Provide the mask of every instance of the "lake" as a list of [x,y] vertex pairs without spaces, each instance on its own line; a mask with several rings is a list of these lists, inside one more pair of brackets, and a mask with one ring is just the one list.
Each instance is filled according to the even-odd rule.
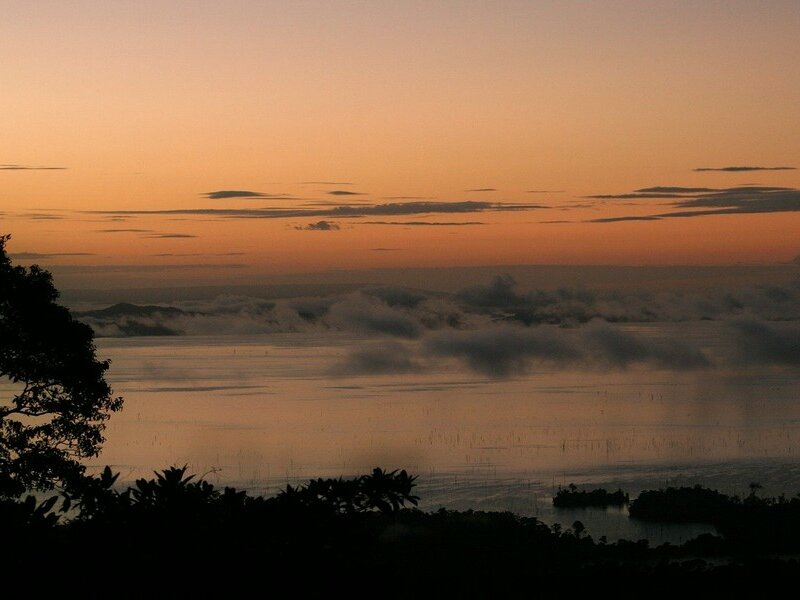
[[[800,403],[798,399],[800,369],[785,367],[778,369],[713,368],[685,371],[641,367],[622,370],[533,369],[522,377],[487,378],[450,363],[416,372],[387,375],[340,375],[337,367],[351,349],[376,340],[350,334],[288,333],[255,335],[98,338],[98,356],[113,360],[107,378],[125,401],[124,409],[109,420],[106,446],[92,468],[110,464],[125,483],[172,465],[182,466],[218,485],[231,485],[258,494],[272,494],[282,486],[315,477],[353,476],[369,472],[372,468],[405,469],[417,476],[422,508],[507,510],[569,525],[579,518],[595,537],[680,541],[708,528],[664,528],[632,523],[622,511],[555,511],[549,501],[559,486],[621,487],[633,496],[643,489],[700,483],[727,493],[748,494],[750,481],[759,481],[768,495],[800,493]],[[712,322],[687,327],[685,335],[700,339],[713,352],[718,326]],[[683,324],[619,325],[640,335],[663,335]]]

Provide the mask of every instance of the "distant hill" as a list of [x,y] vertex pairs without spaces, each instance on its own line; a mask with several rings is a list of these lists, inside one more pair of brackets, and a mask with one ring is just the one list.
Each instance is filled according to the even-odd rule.
[[109,335],[136,336],[169,336],[180,335],[184,332],[165,325],[161,320],[167,320],[182,316],[195,314],[171,306],[139,305],[124,302],[115,304],[103,309],[73,312],[75,317],[86,322],[94,328],[98,337],[104,337],[108,334],[105,328],[112,327],[114,332]]
[[158,314],[166,316],[176,316],[190,314],[176,307],[166,306],[146,305],[142,306],[124,302],[118,303],[103,309],[78,312],[74,313],[76,317],[88,317],[102,319],[111,319],[121,317],[150,317]]

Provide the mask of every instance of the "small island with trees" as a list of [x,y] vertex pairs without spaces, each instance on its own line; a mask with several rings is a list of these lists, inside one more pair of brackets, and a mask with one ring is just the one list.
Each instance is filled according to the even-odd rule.
[[598,488],[590,491],[582,490],[578,490],[576,484],[572,483],[566,488],[559,488],[553,499],[553,506],[560,508],[623,506],[629,504],[629,494],[626,493],[619,489],[614,492],[609,492],[603,488]]

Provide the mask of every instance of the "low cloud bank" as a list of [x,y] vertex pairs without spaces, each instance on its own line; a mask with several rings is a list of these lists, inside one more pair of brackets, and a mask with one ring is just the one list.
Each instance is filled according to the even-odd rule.
[[423,350],[429,355],[460,358],[474,371],[493,377],[504,377],[524,374],[537,364],[549,368],[580,367],[624,369],[636,365],[648,365],[660,368],[692,369],[706,367],[712,363],[702,350],[675,339],[655,340],[618,329],[604,323],[592,323],[586,326],[570,330],[545,326],[541,327],[525,328],[506,325],[490,329],[471,331],[437,333],[427,340]]
[[547,370],[577,368],[584,370],[622,370],[641,367],[681,371],[720,368],[800,366],[800,328],[797,324],[777,323],[770,324],[758,321],[734,321],[721,324],[720,339],[684,338],[678,330],[657,333],[629,331],[617,325],[599,322],[568,329],[551,326],[526,327],[512,324],[499,325],[470,330],[444,330],[430,333],[420,340],[402,343],[370,344],[357,348],[331,370],[332,374],[347,375],[398,374],[440,368],[450,359],[474,372],[492,378],[506,378],[526,375],[537,370]]
[[732,322],[727,332],[730,346],[734,349],[734,357],[737,362],[744,365],[761,364],[770,364],[800,366],[800,326],[793,324],[785,324],[767,323],[760,321],[745,320]]
[[[330,336],[342,331],[358,336],[353,351],[334,367],[332,373],[346,374],[406,373],[454,361],[490,378],[517,376],[539,368],[581,368],[625,369],[640,366],[680,370],[749,365],[800,366],[800,285],[760,286],[702,294],[644,294],[602,293],[573,289],[520,291],[512,277],[502,274],[485,285],[466,288],[455,294],[438,294],[392,286],[368,286],[349,294],[275,300],[231,295],[200,301],[178,301],[167,306],[122,304],[75,315],[92,326],[98,336],[227,335],[304,332]],[[720,320],[712,343],[693,335],[697,323]],[[663,327],[639,325],[648,323],[673,323]]]

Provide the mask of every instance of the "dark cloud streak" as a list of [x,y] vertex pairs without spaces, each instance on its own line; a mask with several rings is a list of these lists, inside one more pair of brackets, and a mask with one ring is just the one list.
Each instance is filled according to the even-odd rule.
[[405,222],[399,221],[362,221],[361,224],[370,225],[404,226],[456,226],[479,225],[484,225],[484,222],[471,221],[467,222],[437,222],[415,221],[409,221]]
[[681,198],[685,196],[676,193],[656,192],[633,192],[635,193],[611,194],[601,194],[585,196],[585,198],[600,199],[649,199],[672,198]]
[[164,239],[180,239],[197,238],[198,236],[193,234],[177,233],[154,233],[150,234],[147,234],[139,236],[143,238]]
[[243,252],[228,252],[224,253],[158,253],[152,254],[149,256],[160,257],[186,257],[217,256],[242,256],[246,254]]
[[259,192],[244,190],[220,190],[203,194],[206,198],[211,199],[249,198],[256,199],[292,199],[292,196],[284,194],[267,194]]
[[33,166],[25,165],[5,164],[0,166],[0,171],[44,171],[65,170],[69,169],[67,167],[53,166]]
[[636,193],[660,193],[679,194],[683,195],[688,194],[715,192],[722,191],[717,188],[693,187],[667,186],[654,186],[635,190]]
[[535,204],[518,204],[475,201],[439,202],[412,202],[359,205],[341,205],[326,209],[280,208],[275,207],[259,209],[230,208],[232,209],[217,208],[171,209],[155,210],[109,210],[83,211],[87,214],[118,215],[163,215],[167,216],[190,215],[224,218],[262,218],[266,219],[316,217],[339,218],[375,216],[399,216],[425,214],[465,214],[472,213],[522,211],[546,208],[546,206]]
[[606,223],[626,221],[651,221],[672,218],[686,218],[719,215],[756,214],[790,212],[800,212],[800,190],[795,188],[760,186],[742,186],[711,191],[707,193],[680,195],[681,200],[671,204],[679,210],[643,216],[630,216],[606,217],[590,220],[595,223]]
[[41,259],[62,257],[75,256],[94,256],[97,254],[85,252],[44,253],[28,252],[21,252],[17,253],[10,253],[9,256],[15,259]]
[[767,167],[763,166],[727,166],[725,167],[709,167],[695,168],[694,171],[699,172],[740,172],[763,171],[775,171],[796,170],[796,167],[786,166]]

